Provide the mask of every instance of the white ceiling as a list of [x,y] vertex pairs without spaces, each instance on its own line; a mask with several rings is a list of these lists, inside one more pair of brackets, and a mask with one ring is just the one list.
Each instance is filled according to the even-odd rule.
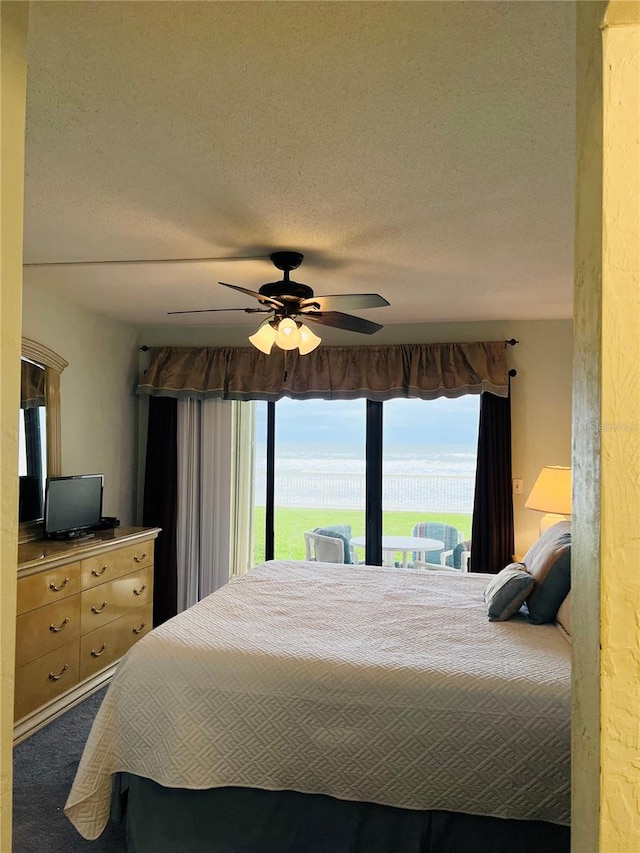
[[[285,248],[303,251],[306,261],[292,277],[311,286],[317,294],[378,291],[392,306],[354,313],[385,324],[433,321],[566,318],[571,316],[574,158],[574,6],[559,2],[33,2],[30,10],[25,201],[25,262],[254,256]],[[167,310],[256,306],[250,298],[217,285],[219,279],[253,289],[281,277],[267,260],[135,265],[25,267],[25,282],[136,325],[256,324],[255,317],[239,312],[168,318]]]

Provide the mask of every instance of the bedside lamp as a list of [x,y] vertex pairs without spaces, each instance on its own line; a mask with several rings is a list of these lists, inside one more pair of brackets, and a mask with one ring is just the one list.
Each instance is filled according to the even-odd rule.
[[571,467],[545,466],[541,471],[525,503],[525,507],[545,513],[540,522],[540,534],[559,521],[566,520],[566,517],[571,515],[572,509],[571,480]]

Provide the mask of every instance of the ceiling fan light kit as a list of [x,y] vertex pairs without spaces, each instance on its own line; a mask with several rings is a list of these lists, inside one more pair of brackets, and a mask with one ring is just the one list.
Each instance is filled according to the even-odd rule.
[[284,350],[291,350],[298,348],[300,354],[305,355],[314,350],[321,342],[321,338],[313,333],[307,326],[299,321],[293,321],[290,317],[286,317],[281,320],[276,319],[263,321],[256,332],[248,338],[255,347],[266,354],[270,354],[274,344]]
[[389,306],[389,302],[378,294],[343,294],[324,296],[314,296],[314,292],[310,286],[290,280],[290,271],[297,268],[303,260],[303,254],[295,251],[277,251],[269,255],[272,263],[285,273],[282,280],[263,284],[257,292],[235,285],[219,282],[219,284],[255,298],[261,303],[262,308],[212,309],[200,309],[192,311],[175,311],[170,314],[199,313],[236,310],[248,313],[259,312],[272,313],[272,317],[263,322],[249,340],[255,347],[266,354],[270,354],[274,344],[284,350],[298,349],[301,355],[311,353],[321,342],[321,338],[313,333],[308,327],[297,319],[299,315],[315,323],[364,334],[372,334],[381,329],[381,325],[350,314],[343,313],[334,309],[341,307],[352,309]]

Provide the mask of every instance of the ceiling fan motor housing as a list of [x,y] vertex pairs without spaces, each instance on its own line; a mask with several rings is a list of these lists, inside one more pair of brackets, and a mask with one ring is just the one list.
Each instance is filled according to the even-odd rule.
[[276,267],[284,272],[284,277],[282,281],[266,283],[259,288],[259,293],[264,296],[275,298],[284,302],[298,303],[303,300],[313,297],[313,291],[309,286],[290,280],[289,275],[290,271],[299,267],[304,257],[302,253],[294,251],[277,251],[270,254],[270,259]]
[[306,285],[286,278],[283,280],[264,284],[259,289],[259,293],[270,298],[275,298],[284,302],[291,301],[296,303],[311,298],[314,294],[312,289]]

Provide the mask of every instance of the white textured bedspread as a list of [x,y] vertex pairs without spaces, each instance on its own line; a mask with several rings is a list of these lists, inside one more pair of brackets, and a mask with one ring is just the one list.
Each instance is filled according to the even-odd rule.
[[499,817],[569,823],[570,755],[570,647],[554,625],[534,626],[521,616],[505,623],[488,622],[482,595],[489,576],[374,567],[271,561],[257,567],[142,638],[122,661],[96,718],[64,811],[84,838],[97,838],[109,818],[111,774],[122,770],[152,779],[165,786],[198,789],[227,786],[287,789],[416,809],[436,809]]

